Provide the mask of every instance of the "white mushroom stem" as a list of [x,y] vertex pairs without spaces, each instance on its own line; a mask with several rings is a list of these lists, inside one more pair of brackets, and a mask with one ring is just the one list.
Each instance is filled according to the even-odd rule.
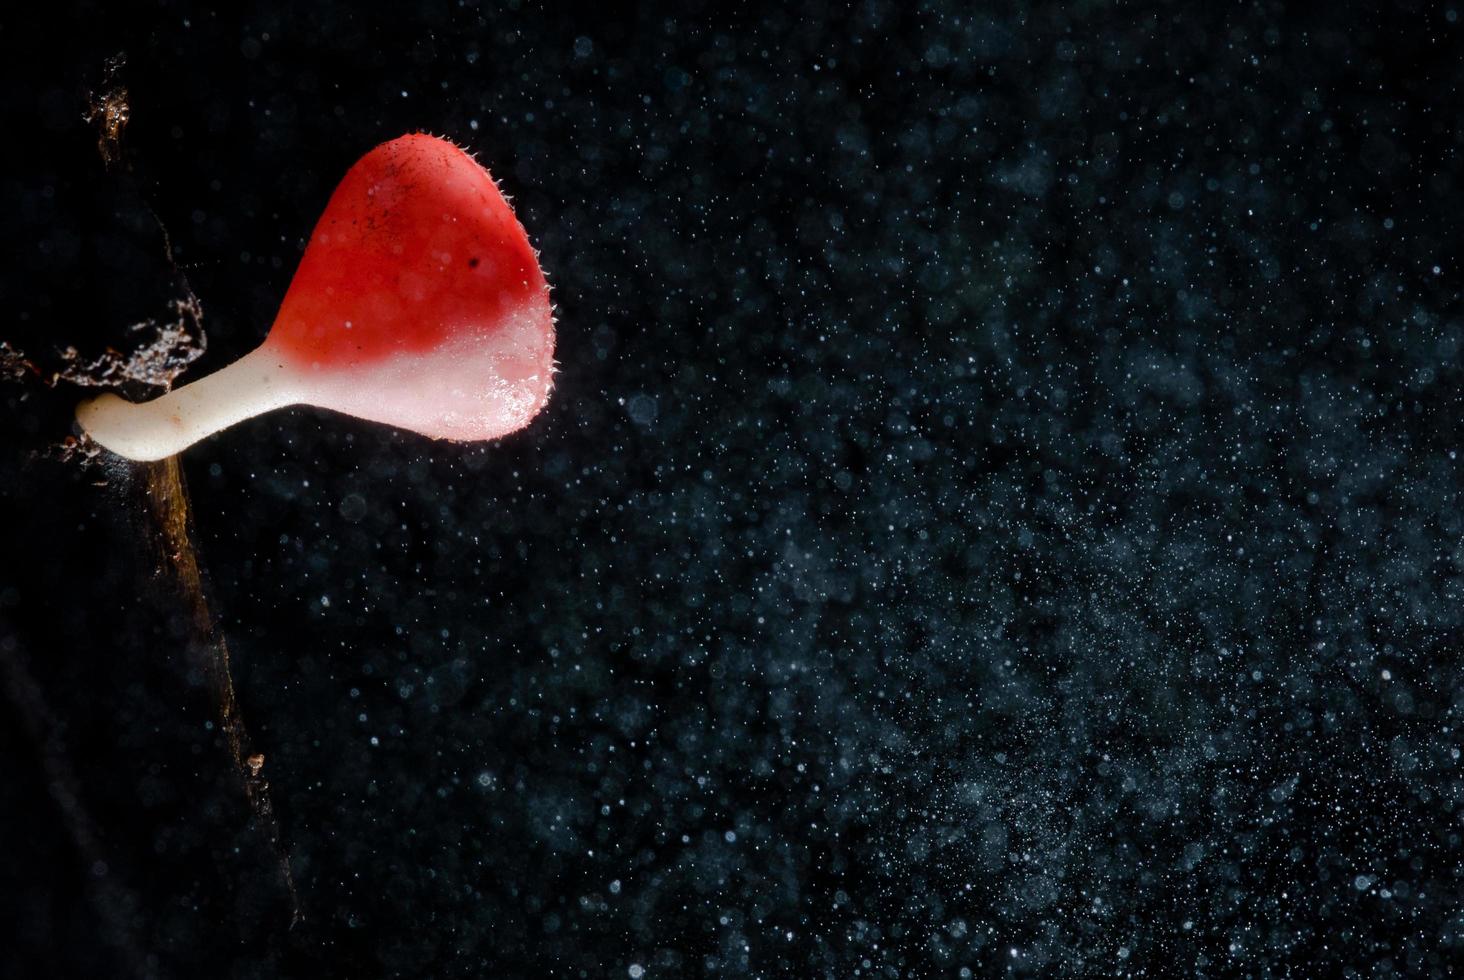
[[145,403],[133,403],[109,393],[79,404],[75,415],[88,436],[110,451],[136,461],[155,461],[171,456],[206,437],[255,415],[298,402],[297,387],[277,356],[262,346],[221,370]]

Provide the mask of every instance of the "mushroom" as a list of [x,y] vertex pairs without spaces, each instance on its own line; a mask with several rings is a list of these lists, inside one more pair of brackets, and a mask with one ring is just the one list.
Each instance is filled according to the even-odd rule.
[[546,402],[552,385],[554,328],[547,284],[527,235],[489,173],[454,143],[425,134],[411,134],[378,146],[348,170],[317,224],[269,334],[261,346],[221,370],[146,403],[131,403],[111,393],[83,402],[76,411],[81,427],[103,447],[132,460],[161,460],[216,432],[269,410],[296,404],[317,406],[438,438],[471,441],[497,438],[525,426]]

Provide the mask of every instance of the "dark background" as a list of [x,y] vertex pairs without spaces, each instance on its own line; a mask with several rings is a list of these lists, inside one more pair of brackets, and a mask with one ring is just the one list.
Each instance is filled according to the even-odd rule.
[[[8,976],[556,976],[1443,975],[1464,953],[1461,739],[1464,535],[1460,433],[1461,5],[1286,10],[1278,4],[791,5],[721,10],[687,1],[663,8],[542,11],[538,6],[281,4],[278,9],[62,3],[0,13],[4,339],[49,371],[68,344],[95,355],[191,286],[204,305],[209,351],[184,380],[232,361],[262,340],[314,221],[348,165],[376,143],[421,128],[469,145],[510,192],[556,290],[560,374],[551,405],[528,430],[491,445],[445,445],[307,408],[272,413],[185,453],[202,564],[299,895],[294,927],[271,844],[239,793],[150,561],[135,471],[54,459],[81,389],[23,378],[1,387],[0,556],[0,974]],[[105,168],[82,112],[117,51],[132,108],[121,165]]]

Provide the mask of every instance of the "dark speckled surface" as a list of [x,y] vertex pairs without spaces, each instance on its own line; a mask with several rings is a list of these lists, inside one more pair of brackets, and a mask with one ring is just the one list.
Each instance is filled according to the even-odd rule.
[[[6,976],[483,977],[1445,976],[1464,952],[1461,424],[1461,30],[1458,3],[1288,13],[1280,5],[1002,4],[984,11],[877,3],[719,12],[692,2],[625,15],[430,3],[388,12],[330,3],[253,9],[65,4],[0,24],[4,94],[2,333],[45,369],[65,346],[126,348],[186,279],[203,303],[209,346],[195,373],[225,365],[262,339],[317,214],[349,163],[381,140],[422,128],[468,144],[510,192],[556,290],[561,371],[551,406],[528,430],[494,445],[457,447],[302,408],[245,423],[184,455],[201,564],[272,800],[301,915],[294,927],[276,851],[231,772],[166,579],[155,579],[136,473],[32,458],[66,433],[77,388],[3,384],[0,605],[0,973]],[[80,111],[106,57],[122,49],[132,110],[124,165],[106,171]],[[149,208],[169,231],[175,273]]]

